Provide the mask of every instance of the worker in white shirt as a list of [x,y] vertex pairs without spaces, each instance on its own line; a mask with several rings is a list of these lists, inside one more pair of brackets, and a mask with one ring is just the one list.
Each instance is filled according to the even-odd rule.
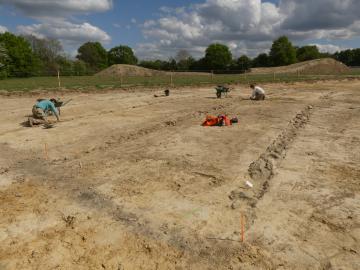
[[250,88],[253,89],[252,95],[251,95],[250,99],[253,100],[265,100],[265,93],[264,89],[260,87],[253,84],[252,85],[251,83]]

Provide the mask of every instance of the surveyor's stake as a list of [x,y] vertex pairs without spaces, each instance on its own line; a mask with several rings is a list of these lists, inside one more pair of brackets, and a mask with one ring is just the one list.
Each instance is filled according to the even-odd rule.
[[245,217],[242,213],[241,216],[241,239],[243,243],[245,239]]
[[44,146],[44,151],[45,159],[48,160],[49,159],[48,156],[48,147],[46,142]]

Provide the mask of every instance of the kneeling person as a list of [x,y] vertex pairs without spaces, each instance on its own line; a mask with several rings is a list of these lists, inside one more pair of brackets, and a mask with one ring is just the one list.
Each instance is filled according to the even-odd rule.
[[265,100],[265,93],[264,89],[260,88],[262,87],[256,86],[252,84],[251,86],[250,84],[250,88],[253,89],[253,92],[251,97],[249,98],[252,100]]
[[38,102],[33,106],[32,111],[33,117],[29,117],[29,124],[30,126],[44,124],[49,124],[49,122],[47,119],[47,115],[50,111],[51,112],[56,116],[58,122],[59,121],[60,121],[59,117],[59,113],[56,107],[55,106],[56,100],[54,99],[50,99],[52,100],[42,100]]

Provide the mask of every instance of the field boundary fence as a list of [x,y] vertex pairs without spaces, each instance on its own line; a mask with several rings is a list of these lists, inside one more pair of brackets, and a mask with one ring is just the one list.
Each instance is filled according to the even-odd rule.
[[331,75],[301,74],[300,72],[292,73],[242,73],[235,73],[232,70],[230,75],[227,71],[210,71],[205,72],[201,71],[181,71],[157,73],[154,75],[132,75],[88,76],[64,76],[61,71],[54,76],[40,76],[24,78],[9,78],[4,80],[0,80],[0,90],[11,91],[27,91],[41,89],[48,90],[55,89],[87,90],[85,89],[112,89],[123,88],[146,87],[172,87],[198,85],[237,84],[263,83],[280,82],[306,81],[313,80],[336,79],[347,78],[360,78],[360,72],[353,72],[348,74],[338,75]]

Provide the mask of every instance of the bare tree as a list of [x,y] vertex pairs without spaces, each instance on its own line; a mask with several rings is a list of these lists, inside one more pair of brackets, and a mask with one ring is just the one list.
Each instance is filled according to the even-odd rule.
[[192,57],[190,53],[186,50],[182,49],[183,50],[179,50],[175,57],[176,62],[178,62],[178,63],[182,61],[187,60]]
[[57,70],[59,69],[59,65],[57,60],[64,54],[63,48],[59,40],[51,38],[44,38],[42,39],[32,35],[28,35],[23,37],[29,42],[33,52],[35,53],[42,62],[44,71],[48,74],[56,74]]
[[181,50],[179,50],[175,58],[176,62],[177,69],[183,71],[189,70],[191,67],[195,62],[195,60],[188,51],[187,51],[183,49]]
[[59,40],[51,38],[47,38],[41,39],[36,37],[32,35],[28,35],[23,37],[29,42],[34,53],[38,55],[40,59],[44,61],[45,62],[51,63],[55,61],[56,57],[57,57],[63,54],[63,48]]

